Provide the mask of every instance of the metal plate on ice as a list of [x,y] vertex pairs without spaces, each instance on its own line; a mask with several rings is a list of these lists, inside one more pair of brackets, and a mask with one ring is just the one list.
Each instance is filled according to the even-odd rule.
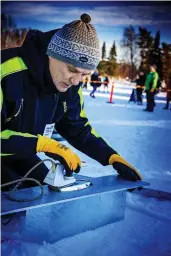
[[165,200],[171,200],[171,181],[167,180],[151,179],[146,180],[150,183],[150,185],[149,187],[145,187],[141,190],[140,191],[138,190],[134,191],[135,193],[147,196],[148,197],[152,197]]
[[[34,201],[28,202],[17,202],[11,201],[6,197],[5,193],[2,193],[1,215],[4,215],[36,208],[45,207],[52,205],[60,204],[66,202],[73,201],[95,196],[99,194],[105,194],[113,193],[121,191],[125,191],[129,189],[147,186],[150,184],[142,181],[132,182],[124,179],[118,176],[113,176],[115,175],[93,178],[79,175],[75,175],[76,179],[81,179],[91,181],[93,185],[86,189],[78,191],[68,192],[62,193],[64,192],[56,192],[49,190],[48,186],[44,185],[44,194],[41,198]],[[15,198],[30,198],[34,197],[39,194],[41,188],[37,187],[29,188],[19,190],[15,192]]]

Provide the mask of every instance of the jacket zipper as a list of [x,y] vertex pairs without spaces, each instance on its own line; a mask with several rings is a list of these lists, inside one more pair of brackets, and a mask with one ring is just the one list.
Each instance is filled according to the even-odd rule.
[[23,104],[24,100],[22,97],[21,101],[20,106],[16,114],[15,114],[11,117],[7,118],[5,121],[5,123],[8,122],[13,118],[18,116],[21,111],[22,109],[23,111]]
[[56,102],[54,108],[52,116],[52,120],[54,121],[54,118],[56,113],[57,107],[59,100],[59,92],[58,94],[54,94],[54,98]]

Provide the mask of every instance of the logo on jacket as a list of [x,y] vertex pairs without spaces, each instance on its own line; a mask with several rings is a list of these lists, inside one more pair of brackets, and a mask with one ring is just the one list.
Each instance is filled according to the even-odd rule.
[[67,106],[66,102],[63,102],[64,112],[65,114],[67,111]]

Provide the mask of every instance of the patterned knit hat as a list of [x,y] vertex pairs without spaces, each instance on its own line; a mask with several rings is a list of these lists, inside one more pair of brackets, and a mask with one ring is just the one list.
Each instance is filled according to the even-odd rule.
[[88,14],[81,14],[81,20],[77,20],[65,25],[55,33],[50,42],[46,54],[56,59],[72,65],[77,67],[89,70],[95,70],[100,60],[100,53],[99,40],[95,29],[89,22],[92,20]]

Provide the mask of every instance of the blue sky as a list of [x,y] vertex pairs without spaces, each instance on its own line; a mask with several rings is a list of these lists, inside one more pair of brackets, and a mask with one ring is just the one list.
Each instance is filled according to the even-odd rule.
[[87,1],[1,1],[1,12],[5,12],[7,14],[12,15],[18,27],[22,27],[38,29],[43,31],[47,31],[53,29],[61,27],[63,25],[79,18],[82,13],[88,13],[92,19],[92,23],[95,27],[100,37],[101,46],[104,40],[109,50],[114,40],[118,49],[123,33],[123,28],[132,25],[137,29],[140,26],[144,27],[155,35],[156,31],[160,29],[161,35],[161,40],[171,44],[171,2],[153,1]]

